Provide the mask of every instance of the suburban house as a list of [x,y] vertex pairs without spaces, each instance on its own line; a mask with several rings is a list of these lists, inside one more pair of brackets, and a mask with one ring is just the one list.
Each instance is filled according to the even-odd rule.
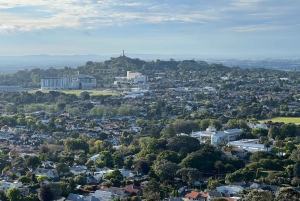
[[1,190],[5,192],[6,191],[10,188],[15,187],[22,188],[23,185],[22,182],[16,181],[11,181],[3,180],[1,181],[0,182],[0,190]]
[[50,178],[50,179],[59,178],[57,171],[53,169],[47,169],[41,168],[37,168],[34,172],[37,177],[41,175],[44,175]]
[[203,193],[197,192],[193,192],[189,193],[185,195],[185,199],[183,200],[188,201],[207,201],[208,195]]

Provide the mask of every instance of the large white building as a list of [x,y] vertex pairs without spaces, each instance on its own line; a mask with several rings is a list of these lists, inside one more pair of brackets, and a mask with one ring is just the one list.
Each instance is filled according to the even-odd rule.
[[231,129],[223,131],[217,131],[215,127],[210,126],[204,131],[193,132],[191,135],[191,137],[193,137],[197,138],[200,142],[200,143],[204,143],[208,140],[210,140],[212,145],[220,144],[224,142],[226,143],[236,140],[243,132],[243,130],[239,129]]
[[81,89],[94,89],[96,86],[96,80],[94,77],[81,74],[78,73],[76,76],[72,77],[67,77],[53,78],[55,77],[43,78],[41,80],[41,90],[54,90]]
[[127,71],[127,76],[125,77],[115,77],[114,85],[115,84],[123,84],[127,83],[136,84],[143,83],[147,83],[147,76],[140,74],[142,73],[134,72],[136,73],[129,71]]
[[243,132],[243,130],[239,129],[230,129],[228,130],[216,132],[211,136],[211,143],[212,145],[219,144],[223,143],[223,142],[227,143],[236,140]]

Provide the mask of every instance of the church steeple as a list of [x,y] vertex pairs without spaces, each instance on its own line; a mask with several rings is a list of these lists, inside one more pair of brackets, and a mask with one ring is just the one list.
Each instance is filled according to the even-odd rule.
[[125,54],[123,49],[123,57],[125,57]]

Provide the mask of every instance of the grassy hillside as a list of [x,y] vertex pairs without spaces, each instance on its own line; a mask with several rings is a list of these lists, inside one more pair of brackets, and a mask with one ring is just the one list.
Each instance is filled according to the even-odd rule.
[[300,118],[294,117],[277,117],[275,118],[267,119],[258,121],[261,123],[263,123],[269,121],[276,122],[280,122],[289,123],[300,124]]

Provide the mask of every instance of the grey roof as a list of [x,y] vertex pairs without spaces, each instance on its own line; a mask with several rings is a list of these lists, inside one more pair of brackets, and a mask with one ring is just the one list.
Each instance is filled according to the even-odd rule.
[[222,193],[217,191],[208,191],[207,194],[208,192],[209,196],[214,197],[222,197]]
[[70,193],[67,199],[67,200],[76,201],[86,201],[83,197],[82,195],[81,195]]

